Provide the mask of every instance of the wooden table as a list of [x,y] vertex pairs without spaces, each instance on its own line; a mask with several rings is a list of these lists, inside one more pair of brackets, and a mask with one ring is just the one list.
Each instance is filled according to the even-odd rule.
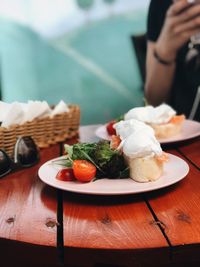
[[[41,150],[41,160],[38,165],[28,169],[24,169],[9,175],[0,180],[0,260],[1,266],[73,266],[92,267],[165,266],[200,266],[200,138],[196,139],[164,148],[164,149],[186,160],[191,168],[187,177],[177,184],[161,190],[145,194],[122,196],[94,196],[75,194],[61,191],[47,186],[40,181],[37,175],[38,167],[49,159],[59,156],[62,152],[62,145],[57,145]],[[81,127],[81,141],[95,141],[94,132],[96,126]]]

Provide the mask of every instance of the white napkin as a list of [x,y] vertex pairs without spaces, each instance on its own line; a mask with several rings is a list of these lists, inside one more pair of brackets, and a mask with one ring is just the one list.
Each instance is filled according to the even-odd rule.
[[0,101],[0,122],[4,121],[4,119],[6,115],[7,111],[8,112],[10,104],[6,103],[2,101]]
[[0,122],[2,122],[1,126],[4,127],[8,128],[12,125],[19,124],[19,125],[25,123],[25,122],[34,120],[36,118],[41,118],[49,116],[51,116],[51,117],[64,112],[69,112],[69,108],[67,104],[62,100],[56,105],[56,106],[53,110],[51,109],[46,101],[28,101],[28,103],[24,103],[14,102],[11,104],[6,103],[2,101],[0,101]]
[[58,114],[66,112],[69,112],[69,108],[67,104],[62,100],[55,106],[55,107],[52,112],[51,114],[51,118],[52,117]]
[[23,122],[30,121],[31,121],[36,118],[40,118],[50,116],[52,111],[51,110],[47,102],[45,101],[28,101],[28,102],[27,106],[24,106],[24,110],[26,115],[25,116],[25,121]]
[[20,103],[16,102],[12,102],[14,103],[8,105],[8,108],[4,115],[3,120],[1,126],[4,127],[8,128],[9,127],[12,125],[17,124],[22,124],[24,120],[25,114],[25,113]]

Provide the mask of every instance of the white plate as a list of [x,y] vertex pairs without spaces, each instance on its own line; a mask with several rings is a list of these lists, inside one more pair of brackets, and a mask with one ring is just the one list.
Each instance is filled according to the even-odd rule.
[[[170,138],[160,139],[157,140],[162,144],[168,143],[172,143],[187,140],[193,138],[194,138],[200,135],[200,123],[195,121],[189,120],[185,120],[182,131],[180,134]],[[96,136],[102,139],[107,140],[111,140],[111,136],[107,133],[106,126],[107,125],[103,125],[99,127],[98,127],[95,132]]]
[[187,163],[179,157],[169,154],[169,160],[164,166],[164,171],[162,176],[157,181],[153,182],[143,183],[139,183],[129,178],[125,179],[108,179],[106,178],[87,183],[82,183],[74,181],[66,182],[60,181],[55,178],[57,173],[60,168],[54,164],[50,161],[41,166],[38,173],[41,180],[47,184],[56,188],[62,189],[67,191],[86,194],[101,195],[120,195],[133,194],[145,192],[154,190],[166,187],[175,183],[181,180],[187,175],[189,171],[189,167]]

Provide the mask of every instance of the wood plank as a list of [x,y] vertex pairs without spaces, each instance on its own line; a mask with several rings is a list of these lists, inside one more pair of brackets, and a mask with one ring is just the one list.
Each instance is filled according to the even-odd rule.
[[[57,145],[40,151],[41,157],[40,163],[33,167],[15,172],[6,176],[0,180],[0,240],[5,243],[5,240],[13,242],[7,243],[10,247],[4,247],[4,254],[9,256],[7,260],[13,260],[15,254],[17,260],[21,259],[21,261],[26,254],[26,250],[19,249],[25,247],[26,245],[30,248],[30,244],[34,247],[34,251],[38,249],[38,254],[31,254],[35,261],[40,250],[44,251],[45,255],[47,261],[56,263],[57,259],[56,250],[56,242],[57,238],[56,233],[57,205],[56,190],[46,186],[39,180],[37,174],[39,166],[46,161],[59,155],[59,146]],[[10,248],[13,243],[15,248],[12,252],[12,257],[10,257]],[[18,250],[18,253],[13,253]],[[48,253],[52,251],[55,253]],[[49,250],[46,248],[52,248]]]
[[[182,262],[191,260],[196,261],[200,261],[200,210],[200,171],[190,163],[188,162],[190,167],[190,171],[186,178],[177,184],[165,189],[161,190],[157,192],[147,194],[147,198],[152,209],[159,221],[172,246],[173,257],[173,261],[179,260]],[[184,159],[177,151],[168,151]]]
[[184,145],[181,145],[179,148],[180,152],[184,154],[189,160],[199,168],[200,168],[200,139],[198,139],[193,142],[188,144],[188,143]]
[[[147,207],[144,201],[140,197],[132,196],[119,196],[111,197],[79,195],[81,194],[64,193],[64,214],[63,212],[65,257],[67,264],[76,262],[80,264],[80,262],[87,264],[91,263],[92,259],[103,264],[108,259],[113,260],[112,264],[118,264],[124,262],[131,262],[132,258],[149,261],[144,256],[146,251],[146,257],[150,249],[156,249],[150,255],[154,255],[154,253],[160,254],[161,260],[166,261],[169,257],[168,245],[158,226]],[[141,250],[144,252],[140,254]]]

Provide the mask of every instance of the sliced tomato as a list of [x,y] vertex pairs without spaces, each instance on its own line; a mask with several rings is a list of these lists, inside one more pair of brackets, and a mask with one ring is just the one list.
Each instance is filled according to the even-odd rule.
[[170,121],[170,123],[180,123],[184,121],[185,119],[185,115],[175,115],[177,116],[173,116]]
[[73,174],[73,169],[71,168],[67,168],[65,169],[61,169],[58,173],[57,172],[56,179],[63,181],[71,181],[75,180],[74,173]]
[[106,126],[107,131],[109,135],[116,135],[116,131],[113,126],[116,122],[117,121],[113,120],[109,122]]
[[73,169],[74,175],[76,179],[82,182],[89,182],[95,177],[96,173],[96,168],[93,164],[86,160],[74,160],[73,163]]

